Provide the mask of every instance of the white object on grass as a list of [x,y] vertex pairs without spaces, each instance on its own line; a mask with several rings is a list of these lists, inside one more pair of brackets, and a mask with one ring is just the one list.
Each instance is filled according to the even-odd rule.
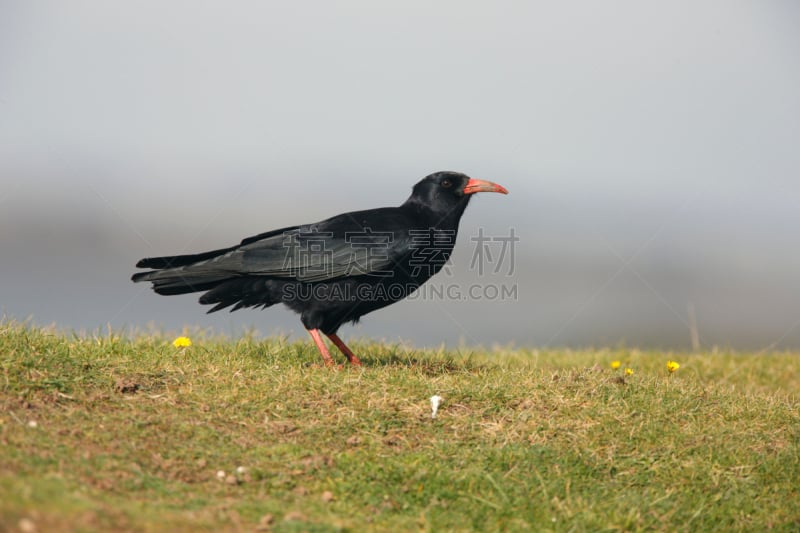
[[437,395],[433,395],[430,399],[432,411],[432,418],[435,419],[437,414],[438,408],[441,403],[443,400],[443,398]]

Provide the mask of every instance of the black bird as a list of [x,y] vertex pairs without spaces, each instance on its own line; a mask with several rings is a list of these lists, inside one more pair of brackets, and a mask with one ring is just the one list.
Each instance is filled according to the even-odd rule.
[[150,281],[158,294],[169,295],[206,291],[199,299],[200,304],[214,304],[209,313],[233,306],[231,311],[248,307],[268,307],[280,302],[301,315],[301,322],[310,333],[326,364],[334,364],[319,332],[325,334],[355,366],[361,362],[336,334],[342,323],[357,322],[361,316],[404,298],[439,271],[448,259],[455,243],[459,221],[473,194],[479,192],[509,192],[503,187],[491,182],[471,178],[461,173],[442,171],[429,175],[415,185],[411,195],[400,207],[388,207],[345,213],[316,223],[282,228],[244,239],[239,245],[203,253],[142,259],[136,266],[153,270],[134,274],[133,282]]

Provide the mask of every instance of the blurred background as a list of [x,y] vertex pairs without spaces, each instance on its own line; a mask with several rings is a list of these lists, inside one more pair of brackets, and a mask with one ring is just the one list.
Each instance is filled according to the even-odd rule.
[[[129,280],[138,258],[221,248],[268,229],[316,221],[345,211],[403,203],[415,182],[435,170],[452,169],[507,186],[510,195],[478,195],[465,213],[450,272],[432,283],[462,289],[450,296],[423,295],[369,315],[342,334],[417,345],[626,346],[688,348],[694,344],[758,350],[800,348],[800,3],[789,1],[557,2],[107,2],[99,1],[7,1],[0,3],[0,315],[76,330],[203,327],[235,336],[245,329],[305,336],[298,317],[282,308],[206,315],[194,295],[164,298]],[[494,298],[491,291],[463,298],[471,286],[507,289],[511,297]],[[502,240],[512,232],[520,239],[500,258]],[[494,241],[474,242],[480,232]]]

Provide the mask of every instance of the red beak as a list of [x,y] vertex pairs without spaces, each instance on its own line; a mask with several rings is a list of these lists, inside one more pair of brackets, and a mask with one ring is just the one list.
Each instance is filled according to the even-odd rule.
[[475,179],[470,179],[462,192],[465,194],[472,194],[480,192],[495,192],[504,194],[508,194],[508,191],[502,186],[493,182]]

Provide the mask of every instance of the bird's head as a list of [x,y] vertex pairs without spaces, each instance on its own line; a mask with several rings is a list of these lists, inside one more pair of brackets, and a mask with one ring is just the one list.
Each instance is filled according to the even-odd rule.
[[429,175],[415,185],[412,194],[406,202],[419,205],[441,215],[452,215],[460,217],[473,195],[480,192],[493,192],[508,194],[507,190],[502,186],[492,182],[472,178],[462,173],[450,171],[441,171]]

